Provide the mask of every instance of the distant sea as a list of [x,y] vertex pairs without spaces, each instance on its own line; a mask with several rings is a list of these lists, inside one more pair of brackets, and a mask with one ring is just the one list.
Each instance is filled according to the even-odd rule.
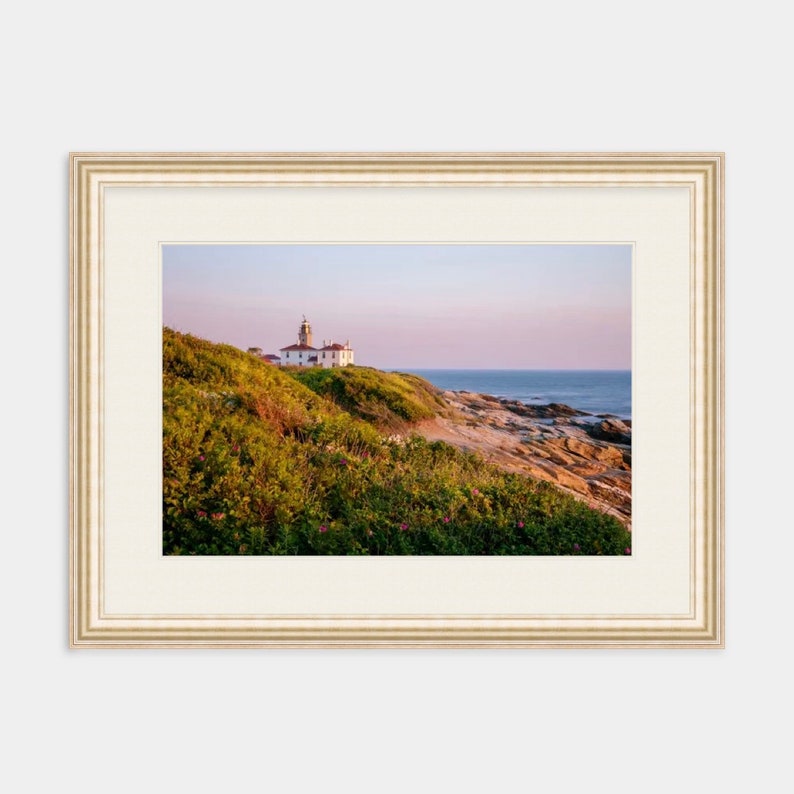
[[593,414],[609,413],[624,419],[631,419],[631,372],[626,370],[493,370],[411,369],[402,371],[414,372],[444,390],[465,391],[488,394],[497,397],[517,400],[530,405],[544,404],[553,402],[566,404],[576,409]]

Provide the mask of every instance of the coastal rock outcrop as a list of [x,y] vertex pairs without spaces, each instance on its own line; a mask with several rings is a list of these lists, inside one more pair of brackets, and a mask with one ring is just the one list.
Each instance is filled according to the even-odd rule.
[[587,428],[589,433],[593,438],[615,443],[627,445],[631,445],[631,429],[627,424],[616,418],[607,418],[599,422],[592,425]]
[[522,473],[551,483],[596,508],[614,515],[627,527],[631,527],[631,424],[610,416],[596,417],[563,404],[532,405],[476,393],[445,391],[442,396],[451,409],[450,414],[418,423],[414,430],[429,440],[441,440],[468,451],[477,451],[489,461],[507,470]]

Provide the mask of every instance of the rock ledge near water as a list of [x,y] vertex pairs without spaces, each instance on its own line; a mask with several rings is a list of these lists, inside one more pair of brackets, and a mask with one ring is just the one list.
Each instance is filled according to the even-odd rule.
[[441,416],[421,422],[414,429],[427,440],[442,440],[464,450],[480,452],[488,461],[506,470],[522,473],[551,483],[582,500],[592,507],[612,514],[631,529],[631,423],[612,416],[594,416],[562,404],[533,405],[471,392],[444,391],[443,397],[452,410],[450,416]]

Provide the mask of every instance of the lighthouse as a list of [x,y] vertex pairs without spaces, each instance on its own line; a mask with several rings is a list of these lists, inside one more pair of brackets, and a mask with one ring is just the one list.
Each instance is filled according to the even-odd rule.
[[298,337],[298,344],[312,347],[312,333],[311,326],[304,314],[303,320],[300,326]]
[[313,339],[311,325],[304,315],[299,328],[297,343],[289,345],[280,349],[280,357],[276,357],[282,366],[314,367],[333,368],[354,365],[354,352],[350,345],[349,339],[344,345],[328,340],[323,340],[323,348],[317,349],[313,346]]

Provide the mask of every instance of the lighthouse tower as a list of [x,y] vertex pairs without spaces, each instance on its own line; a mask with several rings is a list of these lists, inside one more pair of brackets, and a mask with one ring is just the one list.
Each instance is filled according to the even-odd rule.
[[310,324],[304,314],[303,320],[300,326],[298,337],[299,344],[309,346],[307,347],[312,347],[312,332]]

